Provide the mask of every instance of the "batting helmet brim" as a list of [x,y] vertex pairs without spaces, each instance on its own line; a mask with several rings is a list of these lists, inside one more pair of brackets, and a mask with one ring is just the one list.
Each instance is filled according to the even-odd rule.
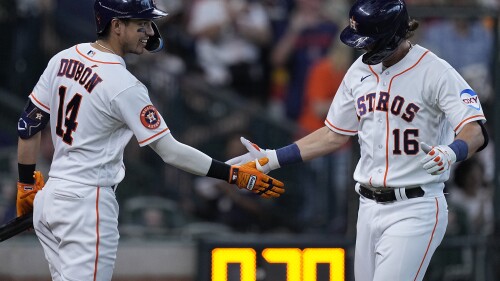
[[141,19],[156,19],[167,16],[169,14],[165,12],[155,8],[151,8],[151,9],[144,10],[136,13],[132,13],[121,16],[121,15],[116,16],[116,18],[122,18]]
[[376,42],[378,38],[376,38],[369,36],[364,36],[358,33],[349,26],[348,26],[341,32],[340,37],[341,41],[348,46],[357,49],[362,49],[367,47],[371,45]]

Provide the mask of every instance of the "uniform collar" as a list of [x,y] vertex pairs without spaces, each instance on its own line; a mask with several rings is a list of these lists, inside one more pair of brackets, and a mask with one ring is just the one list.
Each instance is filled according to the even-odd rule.
[[75,46],[75,49],[77,53],[86,58],[86,59],[95,63],[104,64],[119,64],[126,68],[126,63],[122,57],[115,54],[110,53],[101,51],[93,47],[92,47],[91,43],[83,43]]

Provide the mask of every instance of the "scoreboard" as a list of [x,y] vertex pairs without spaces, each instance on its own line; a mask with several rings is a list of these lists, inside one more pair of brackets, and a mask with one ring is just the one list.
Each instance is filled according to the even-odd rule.
[[354,253],[354,241],[349,241],[344,238],[310,236],[272,235],[244,235],[236,236],[235,235],[200,239],[198,246],[198,260],[197,281],[345,281],[352,280],[352,257]]

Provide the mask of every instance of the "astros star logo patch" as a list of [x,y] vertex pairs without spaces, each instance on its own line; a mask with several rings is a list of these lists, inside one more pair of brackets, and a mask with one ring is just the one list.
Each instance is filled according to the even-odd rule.
[[158,128],[161,123],[161,120],[157,110],[156,109],[153,105],[148,105],[141,110],[140,117],[141,122],[146,128],[150,129],[154,129]]

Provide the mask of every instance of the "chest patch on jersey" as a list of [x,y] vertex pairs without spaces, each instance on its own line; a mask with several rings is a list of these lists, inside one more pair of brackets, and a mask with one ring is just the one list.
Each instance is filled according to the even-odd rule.
[[161,120],[157,110],[156,109],[153,105],[148,105],[141,110],[140,118],[141,122],[146,128],[151,129],[155,129],[159,127],[161,123]]
[[480,110],[481,106],[480,105],[479,99],[476,93],[471,89],[465,89],[461,91],[460,96],[463,103],[469,107],[474,108],[472,109]]

